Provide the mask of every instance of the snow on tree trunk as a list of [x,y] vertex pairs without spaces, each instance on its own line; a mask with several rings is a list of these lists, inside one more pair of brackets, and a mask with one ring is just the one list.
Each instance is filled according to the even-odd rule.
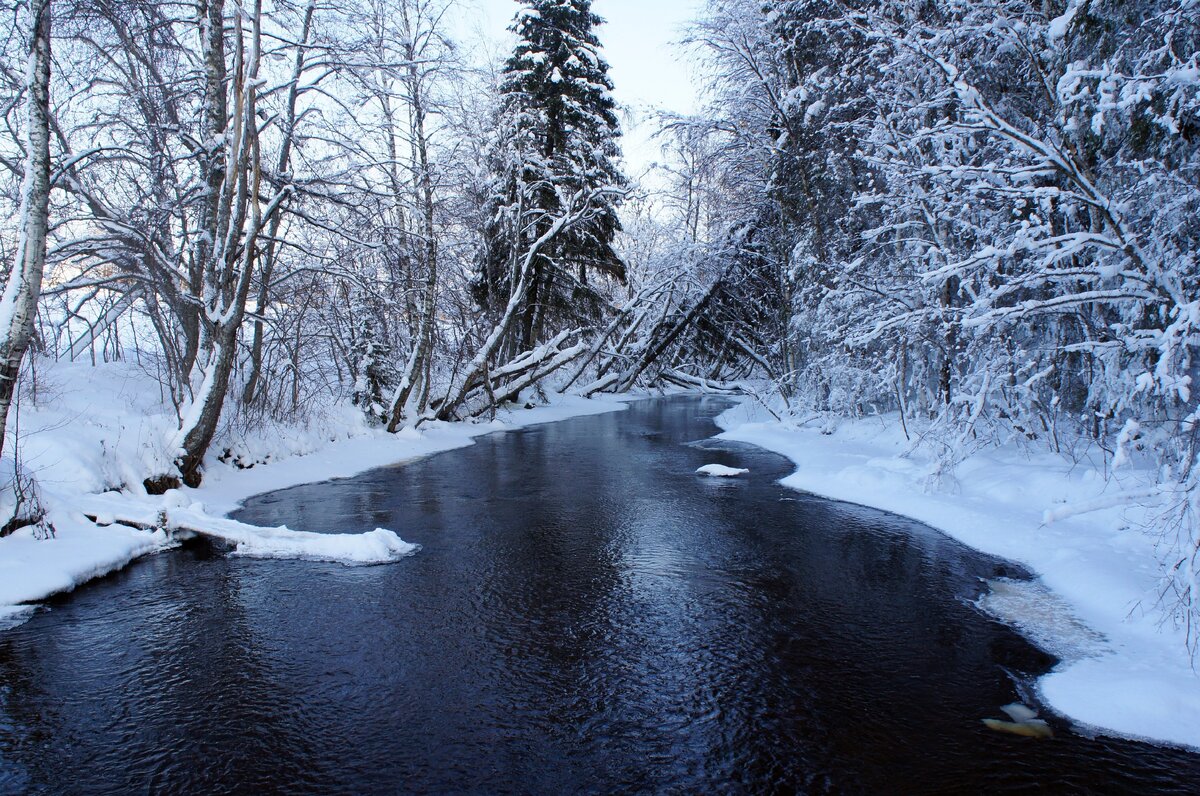
[[0,303],[0,453],[3,449],[5,426],[24,356],[32,336],[46,259],[50,178],[49,127],[49,106],[51,9],[49,0],[29,0],[25,10],[28,40],[28,54],[25,66],[26,114],[24,174],[21,189],[19,233],[14,264],[8,276]]
[[405,56],[409,59],[404,78],[411,106],[411,145],[416,172],[414,176],[414,192],[420,212],[423,239],[422,258],[426,272],[417,338],[407,361],[402,380],[394,394],[387,428],[389,432],[397,431],[406,414],[407,407],[414,390],[419,386],[416,411],[423,414],[429,397],[438,283],[438,245],[435,224],[435,201],[426,120],[428,111],[424,88],[425,75],[419,67],[421,55],[415,41],[421,37],[421,31],[416,30],[405,5],[402,9],[405,35]]
[[[250,371],[243,389],[242,403],[249,404],[258,398],[263,366],[264,326],[263,316],[270,300],[271,281],[277,261],[280,247],[278,243],[283,214],[277,212],[270,222],[266,235],[267,243],[263,254],[259,288],[255,306],[253,334],[250,356]],[[310,0],[305,7],[299,46],[295,54],[286,103],[284,133],[274,172],[278,175],[287,173],[290,166],[297,125],[297,104],[300,91],[300,82],[305,70],[307,50],[313,26],[313,18],[315,11],[315,0]]]
[[[258,253],[257,244],[264,220],[277,212],[288,191],[286,185],[263,207],[260,200],[262,181],[256,108],[259,88],[258,76],[261,34],[261,0],[250,10],[238,3],[234,18],[235,70],[230,81],[235,110],[225,130],[209,129],[215,146],[221,146],[221,156],[211,158],[210,168],[224,168],[219,178],[209,177],[209,188],[218,187],[217,200],[210,205],[215,211],[202,235],[211,236],[212,248],[205,262],[203,297],[208,331],[202,359],[195,364],[193,381],[199,383],[191,402],[184,412],[173,445],[177,453],[176,465],[184,483],[195,487],[202,479],[202,462],[217,430],[237,358],[239,337]],[[224,71],[216,36],[206,38],[209,85],[206,118],[215,125],[222,117],[226,87],[221,78]],[[208,17],[208,26],[223,16],[220,0],[215,0]],[[243,22],[247,17],[252,24],[248,38]],[[160,479],[153,486],[170,485]]]

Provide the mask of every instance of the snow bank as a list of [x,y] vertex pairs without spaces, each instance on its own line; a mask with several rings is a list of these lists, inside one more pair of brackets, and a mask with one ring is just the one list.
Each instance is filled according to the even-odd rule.
[[[935,489],[928,488],[935,463],[921,451],[904,457],[910,446],[894,417],[844,421],[835,430],[780,424],[747,401],[716,418],[725,439],[749,443],[788,456],[798,469],[782,481],[785,486],[905,515],[930,525],[983,552],[1023,563],[1039,575],[1038,586],[1029,590],[998,583],[980,605],[1064,660],[1038,683],[1042,697],[1056,712],[1103,732],[1200,748],[1200,677],[1192,670],[1183,630],[1163,625],[1157,605],[1160,574],[1153,538],[1142,530],[1142,509],[1130,501],[1104,501],[1105,496],[1137,494],[1152,476],[1134,471],[1109,481],[1085,462],[1074,464],[1050,453],[1037,454],[1013,449],[988,450],[967,460]],[[1109,507],[1085,514],[1055,511],[1070,503]],[[1046,512],[1059,519],[1045,525]]]
[[21,614],[20,604],[41,600],[52,594],[71,590],[80,584],[122,568],[137,557],[173,546],[174,542],[161,532],[149,532],[121,526],[99,527],[78,513],[52,510],[48,516],[57,531],[54,538],[42,540],[35,538],[31,528],[22,529],[0,540],[0,615]]
[[[413,554],[418,548],[383,528],[360,534],[322,534],[282,528],[258,528],[223,517],[253,495],[306,483],[344,477],[467,445],[477,436],[580,416],[620,410],[629,398],[552,396],[550,406],[502,411],[494,422],[432,423],[393,435],[365,424],[361,412],[342,405],[323,407],[297,426],[277,425],[243,435],[226,427],[207,461],[203,486],[151,498],[140,487],[144,478],[168,471],[171,459],[167,445],[176,422],[153,376],[134,363],[100,364],[38,361],[38,391],[21,396],[19,449],[22,466],[35,477],[56,532],[53,539],[40,540],[27,528],[0,540],[0,631],[32,616],[30,604],[126,566],[133,559],[172,547],[180,534],[138,529],[113,522],[119,518],[155,529],[165,511],[168,529],[192,528],[230,544],[233,555],[371,564],[390,562]],[[212,458],[227,450],[226,460],[255,464],[246,470]]]

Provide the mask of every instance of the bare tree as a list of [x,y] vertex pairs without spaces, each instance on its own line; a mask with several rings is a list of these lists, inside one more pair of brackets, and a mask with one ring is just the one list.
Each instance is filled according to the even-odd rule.
[[32,337],[46,259],[50,188],[49,107],[51,40],[51,12],[49,0],[29,0],[25,10],[28,51],[26,65],[26,112],[24,172],[20,200],[19,234],[15,262],[7,276],[3,295],[0,299],[0,451],[3,450],[5,426],[23,359]]
[[276,213],[290,189],[285,183],[264,203],[258,119],[259,73],[262,15],[261,0],[249,8],[235,0],[233,19],[233,74],[226,74],[223,0],[208,0],[202,23],[202,51],[206,77],[202,143],[209,149],[204,169],[205,193],[196,253],[202,280],[203,332],[201,349],[190,380],[197,385],[191,404],[184,412],[172,447],[178,451],[176,462],[184,483],[195,486],[201,481],[203,459],[216,432],[237,358],[237,348],[264,223]]

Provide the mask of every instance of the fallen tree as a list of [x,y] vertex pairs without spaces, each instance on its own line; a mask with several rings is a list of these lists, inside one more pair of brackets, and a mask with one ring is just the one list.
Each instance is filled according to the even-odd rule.
[[[524,352],[497,369],[492,370],[490,364],[500,350],[531,289],[536,271],[535,262],[552,240],[575,226],[589,221],[604,208],[595,201],[612,189],[597,189],[586,194],[579,192],[558,197],[562,212],[552,219],[542,215],[534,220],[535,224],[548,224],[544,232],[521,254],[517,269],[518,279],[503,312],[468,365],[452,378],[450,384],[440,397],[430,402],[430,408],[420,419],[450,420],[461,416],[463,405],[482,390],[488,394],[487,403],[466,414],[478,415],[496,406],[497,402],[536,382],[584,353],[587,348],[582,343],[565,350],[558,347],[571,333],[561,334],[530,352]],[[497,390],[491,388],[497,373],[512,380],[508,386]]]
[[202,511],[188,507],[165,507],[161,504],[139,503],[123,497],[101,494],[87,497],[82,508],[84,516],[99,526],[122,525],[148,531],[161,531],[176,539],[202,536],[232,546],[234,554],[255,557],[329,561],[350,564],[375,564],[391,562],[416,553],[420,546],[405,542],[393,531],[377,528],[370,532],[331,534],[292,530],[284,526],[270,528],[251,525],[230,519],[209,516]]
[[[625,392],[633,388],[641,376],[656,362],[665,361],[665,356],[685,332],[696,323],[723,287],[724,273],[707,287],[702,294],[683,305],[674,308],[666,304],[648,330],[635,338],[635,332],[644,322],[647,313],[629,313],[634,321],[621,337],[617,346],[598,367],[596,379],[578,390],[581,395],[590,396],[600,392]],[[614,372],[610,372],[619,363],[624,363]],[[656,375],[656,381],[662,373]]]

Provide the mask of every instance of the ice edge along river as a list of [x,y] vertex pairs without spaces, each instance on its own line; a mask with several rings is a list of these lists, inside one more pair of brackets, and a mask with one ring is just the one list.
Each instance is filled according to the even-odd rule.
[[1085,467],[1071,465],[1060,456],[1008,449],[984,450],[961,464],[950,487],[927,488],[933,460],[911,450],[897,423],[876,417],[843,422],[836,430],[791,426],[769,418],[745,401],[719,416],[720,438],[752,444],[788,457],[798,469],[780,482],[786,487],[899,514],[920,521],[979,551],[1022,564],[1038,576],[1034,583],[996,582],[980,606],[1063,660],[1037,682],[1041,698],[1051,710],[1095,732],[1200,750],[1200,675],[1192,668],[1184,631],[1165,623],[1157,605],[1160,576],[1153,539],[1132,516],[1139,507],[1119,506],[1045,523],[1046,510],[1068,503],[1085,502],[1115,488],[1113,483]]

